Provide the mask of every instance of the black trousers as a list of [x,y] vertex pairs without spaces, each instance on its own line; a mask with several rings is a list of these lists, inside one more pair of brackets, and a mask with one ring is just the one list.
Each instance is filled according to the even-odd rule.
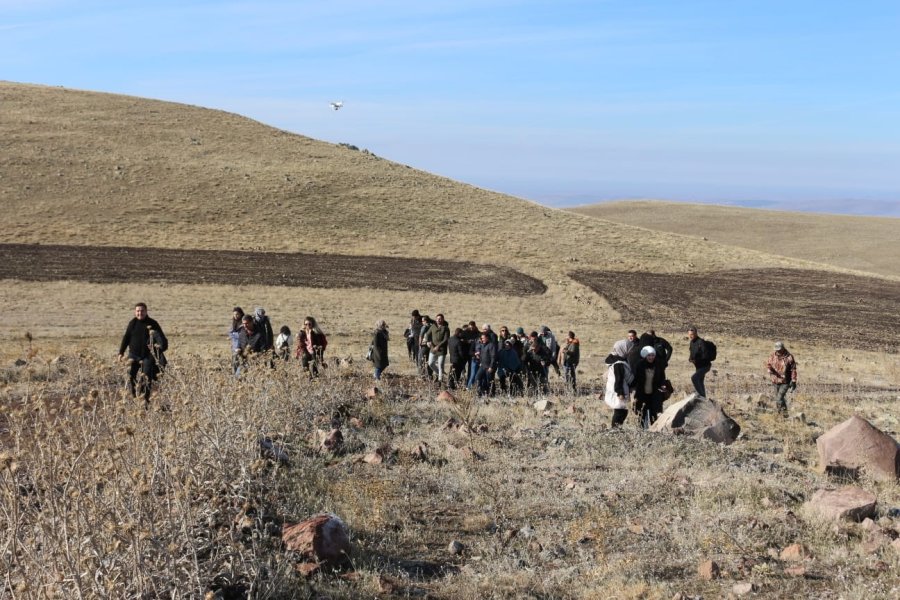
[[129,372],[128,390],[134,397],[139,393],[143,395],[145,401],[149,401],[151,390],[151,382],[156,379],[157,371],[156,363],[152,357],[147,357],[142,359],[132,359]]

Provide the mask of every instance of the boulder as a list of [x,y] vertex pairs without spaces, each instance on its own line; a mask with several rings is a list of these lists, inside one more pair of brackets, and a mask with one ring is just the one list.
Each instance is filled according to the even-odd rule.
[[874,479],[894,481],[900,476],[900,445],[889,435],[882,432],[864,419],[855,415],[831,429],[816,440],[820,466],[826,472],[840,474],[854,474],[862,468]]
[[366,399],[372,400],[377,399],[381,394],[381,390],[377,387],[370,387],[365,391],[365,395]]
[[809,501],[804,504],[804,509],[813,514],[835,520],[847,519],[859,522],[874,515],[877,504],[876,496],[858,487],[852,486],[846,486],[836,490],[823,489],[817,490]]
[[302,560],[332,566],[340,566],[350,554],[351,549],[348,529],[341,519],[334,514],[323,513],[296,524],[285,524],[282,530],[282,540],[286,549],[298,554]]
[[543,399],[545,400],[540,400],[533,403],[533,408],[538,411],[544,411],[548,410],[554,406],[553,402],[549,400]]
[[721,407],[712,401],[696,394],[692,394],[683,400],[668,407],[650,427],[650,431],[680,433],[697,437],[709,439],[717,443],[732,444],[740,432],[740,426],[732,419],[725,414]]

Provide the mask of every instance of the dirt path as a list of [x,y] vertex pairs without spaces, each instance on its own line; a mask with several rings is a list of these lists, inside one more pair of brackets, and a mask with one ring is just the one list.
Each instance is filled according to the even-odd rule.
[[448,260],[316,254],[117,247],[16,244],[0,244],[0,279],[16,279],[28,281],[78,280],[99,283],[113,283],[155,280],[186,284],[255,285],[326,288],[370,288],[387,290],[473,293],[488,290],[493,295],[532,295],[545,293],[546,287],[541,281],[510,268]]

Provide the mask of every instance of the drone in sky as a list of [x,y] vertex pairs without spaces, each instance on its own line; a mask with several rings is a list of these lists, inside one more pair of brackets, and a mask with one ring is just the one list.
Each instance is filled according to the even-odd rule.
[[336,111],[343,107],[343,101],[334,101],[336,102],[331,102],[330,105],[332,109]]

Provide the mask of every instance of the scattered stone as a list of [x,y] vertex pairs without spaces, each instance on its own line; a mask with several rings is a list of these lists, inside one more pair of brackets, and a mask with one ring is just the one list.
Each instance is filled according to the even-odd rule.
[[350,424],[353,428],[360,429],[364,428],[364,423],[360,418],[356,417],[352,417],[348,420]]
[[348,529],[342,520],[334,514],[328,513],[323,513],[296,524],[285,524],[282,530],[282,540],[285,546],[286,550],[297,553],[304,561],[337,566],[344,562],[349,555],[351,550]]
[[272,460],[284,465],[288,465],[290,462],[286,451],[279,445],[275,443],[269,437],[262,437],[259,439],[260,453],[260,457],[268,460]]
[[795,565],[784,568],[784,572],[785,574],[792,577],[804,577],[807,571],[806,567],[802,565]]
[[876,496],[860,488],[853,486],[846,486],[837,490],[821,489],[816,491],[810,500],[804,504],[804,508],[813,513],[830,519],[837,520],[845,519],[855,521],[860,521],[875,514],[877,503]]
[[784,548],[779,555],[780,560],[788,562],[795,562],[802,561],[809,557],[809,552],[801,543],[794,543]]
[[679,433],[712,440],[717,443],[731,444],[738,436],[741,430],[739,425],[734,420],[727,416],[719,405],[712,401],[696,394],[692,394],[683,400],[672,405],[665,410],[651,427],[649,431]]
[[720,578],[720,569],[718,564],[711,560],[708,560],[701,563],[698,567],[698,575],[700,579],[708,581]]
[[363,461],[369,464],[383,464],[392,458],[396,451],[388,445],[384,445],[377,448],[363,457]]
[[566,407],[566,412],[572,415],[579,415],[583,413],[583,410],[575,405],[571,404]]
[[442,390],[437,396],[436,400],[439,401],[447,402],[454,405],[457,401],[454,395],[449,392],[450,391]]
[[310,578],[317,573],[320,569],[320,564],[316,562],[305,562],[301,563],[296,563],[295,568],[303,577]]
[[878,526],[873,519],[868,517],[863,519],[859,526],[866,531],[872,531],[876,530]]
[[428,444],[425,442],[420,442],[416,447],[411,453],[412,458],[415,460],[426,462],[428,461]]
[[448,546],[447,551],[452,555],[459,555],[463,552],[465,548],[463,544],[460,541],[452,540]]
[[533,408],[538,411],[546,411],[550,409],[554,404],[549,400],[546,399],[537,401],[533,404]]
[[20,359],[16,359],[15,363],[14,363],[16,367],[26,366],[27,362],[27,361],[23,359],[19,358]]
[[884,433],[859,416],[854,415],[821,436],[816,440],[820,466],[824,471],[844,475],[864,468],[874,479],[894,481],[900,476],[900,445],[889,435]]
[[573,490],[577,487],[577,483],[574,479],[570,478],[567,478],[564,483],[565,484],[565,488],[569,490]]
[[526,525],[519,529],[518,534],[521,537],[528,539],[532,538],[535,534],[535,530],[530,525]]
[[632,533],[639,535],[644,535],[645,531],[644,527],[639,523],[633,523],[628,526],[628,530]]
[[732,591],[735,595],[740,596],[746,595],[758,591],[758,588],[757,584],[750,582],[743,582],[741,583],[737,583],[732,586]]
[[334,453],[340,451],[343,447],[344,438],[342,432],[338,427],[330,431],[324,438],[321,443],[320,448],[322,450]]
[[365,397],[370,400],[378,398],[381,394],[380,388],[376,387],[372,387],[367,389],[365,393]]
[[535,540],[533,540],[529,543],[528,548],[532,553],[540,553],[544,550],[542,544]]

